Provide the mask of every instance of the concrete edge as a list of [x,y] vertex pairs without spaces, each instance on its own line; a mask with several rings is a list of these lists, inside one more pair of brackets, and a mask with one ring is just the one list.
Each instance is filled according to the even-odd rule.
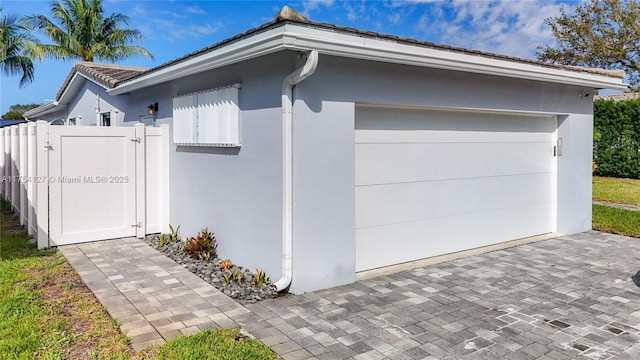
[[540,235],[508,241],[504,242],[452,253],[417,260],[375,269],[362,271],[356,273],[356,281],[360,281],[373,278],[380,276],[387,275],[426,266],[433,265],[458,259],[471,256],[479,255],[490,252],[515,247],[562,236],[564,234],[556,233],[548,233]]

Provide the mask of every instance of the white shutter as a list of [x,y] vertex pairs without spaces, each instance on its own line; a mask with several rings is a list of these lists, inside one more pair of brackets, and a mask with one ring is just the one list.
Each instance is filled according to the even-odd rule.
[[173,121],[174,143],[179,144],[189,144],[197,142],[197,135],[198,115],[197,111],[198,99],[196,95],[190,95],[173,98]]
[[205,91],[195,94],[182,95],[174,98],[174,143],[181,145],[210,146],[240,146],[238,93],[239,83],[228,87]]

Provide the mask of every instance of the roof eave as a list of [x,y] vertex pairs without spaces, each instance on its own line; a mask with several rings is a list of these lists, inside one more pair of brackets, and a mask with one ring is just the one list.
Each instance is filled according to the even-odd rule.
[[624,83],[622,78],[608,76],[592,73],[552,68],[547,66],[509,61],[504,59],[494,58],[420,46],[393,42],[388,40],[384,40],[331,32],[331,37],[320,37],[317,32],[321,30],[300,26],[290,25],[291,29],[285,33],[285,47],[298,50],[317,50],[322,54],[426,67],[507,77],[566,84],[599,89],[613,89],[624,90],[628,89],[628,85]]
[[282,26],[260,33],[251,36],[226,45],[206,53],[185,60],[175,64],[152,72],[121,83],[114,88],[106,91],[111,95],[119,95],[150,86],[186,76],[191,75],[258,57],[284,49],[282,41],[283,30]]
[[73,98],[76,94],[77,90],[81,87],[84,81],[90,81],[101,87],[106,90],[109,88],[93,79],[92,79],[86,75],[81,72],[76,71],[61,94],[58,99],[58,103],[62,105],[70,103]]
[[33,109],[27,111],[23,114],[23,118],[31,120],[30,118],[36,117],[56,111],[58,108],[59,103],[57,101],[53,101],[44,104]]
[[149,86],[243,61],[285,49],[297,51],[317,50],[321,54],[409,65],[515,78],[580,86],[588,88],[626,90],[629,86],[620,78],[592,73],[553,68],[541,65],[516,62],[508,60],[402,43],[338,32],[332,32],[293,23],[283,23],[282,25],[244,38],[208,52],[119,84],[107,92],[111,95],[123,94]]

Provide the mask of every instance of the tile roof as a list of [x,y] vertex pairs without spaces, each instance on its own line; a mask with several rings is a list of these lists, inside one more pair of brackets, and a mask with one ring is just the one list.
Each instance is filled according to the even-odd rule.
[[116,85],[127,80],[131,80],[198,56],[215,50],[233,42],[241,40],[255,34],[288,24],[294,24],[319,29],[378,39],[397,43],[448,51],[500,60],[523,63],[564,70],[601,75],[616,78],[625,78],[625,73],[621,70],[612,70],[555,64],[548,63],[488,52],[450,46],[374,32],[319,22],[311,21],[307,19],[287,6],[284,6],[272,21],[222,41],[167,62],[143,72],[137,74],[125,80],[118,81]]
[[99,84],[107,88],[111,88],[115,87],[117,83],[127,80],[148,70],[146,68],[125,66],[110,64],[105,64],[89,62],[76,62],[57,93],[56,98],[58,101],[64,92],[77,72]]

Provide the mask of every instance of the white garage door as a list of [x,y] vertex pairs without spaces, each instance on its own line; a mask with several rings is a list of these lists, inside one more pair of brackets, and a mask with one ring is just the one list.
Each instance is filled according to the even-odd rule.
[[555,164],[553,135],[556,128],[556,117],[548,117],[463,112],[395,109],[358,106],[356,110],[355,153],[356,159],[356,270],[361,271],[551,232],[554,228]]

